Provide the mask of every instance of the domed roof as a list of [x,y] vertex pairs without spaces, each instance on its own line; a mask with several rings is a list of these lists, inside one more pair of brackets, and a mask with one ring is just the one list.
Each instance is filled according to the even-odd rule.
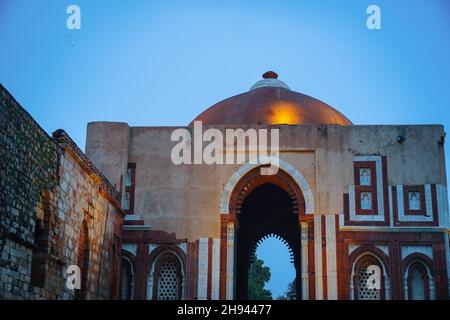
[[296,125],[305,124],[346,125],[352,125],[351,121],[338,111],[321,101],[306,95],[293,91],[283,82],[278,79],[278,75],[274,71],[269,71],[263,74],[263,79],[254,84],[249,91],[226,99],[215,104],[204,111],[193,120],[190,125],[195,121],[202,121],[202,125],[242,125],[265,124],[292,124]]

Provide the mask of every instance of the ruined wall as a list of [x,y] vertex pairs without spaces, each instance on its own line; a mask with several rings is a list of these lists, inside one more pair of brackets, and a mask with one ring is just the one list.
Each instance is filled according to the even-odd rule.
[[66,268],[70,265],[79,263],[79,236],[83,221],[87,224],[89,244],[89,262],[87,270],[87,286],[82,298],[106,299],[117,295],[118,265],[119,261],[122,213],[118,204],[119,196],[109,183],[63,131],[58,131],[53,138],[48,136],[31,117],[4,88],[0,86],[0,274],[0,299],[73,299],[76,291],[66,288]]
[[0,145],[0,249],[1,256],[0,265],[0,297],[9,298],[19,297],[28,298],[33,291],[30,286],[31,274],[31,263],[34,245],[34,231],[36,223],[36,206],[43,190],[52,190],[57,186],[58,166],[60,151],[57,146],[30,116],[2,87],[0,93],[0,132],[1,136]]

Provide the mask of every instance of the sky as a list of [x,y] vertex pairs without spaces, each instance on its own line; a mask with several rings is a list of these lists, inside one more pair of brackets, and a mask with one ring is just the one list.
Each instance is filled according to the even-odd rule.
[[[27,0],[0,0],[0,81],[49,134],[62,127],[83,150],[85,144],[87,123],[91,121],[121,121],[133,126],[186,126],[197,114],[220,100],[248,90],[268,70],[273,70],[294,90],[322,100],[340,111],[356,124],[442,124],[447,129],[450,125],[450,0],[375,0],[321,1],[243,0],[211,1]],[[69,30],[66,26],[66,8],[73,3],[81,8],[81,30]],[[366,9],[373,3],[381,8],[381,30],[368,30]],[[284,292],[290,279],[287,274],[284,279],[269,284],[275,296]],[[262,258],[268,260],[278,247],[269,241],[260,251]],[[274,261],[271,273],[282,273],[284,267]]]

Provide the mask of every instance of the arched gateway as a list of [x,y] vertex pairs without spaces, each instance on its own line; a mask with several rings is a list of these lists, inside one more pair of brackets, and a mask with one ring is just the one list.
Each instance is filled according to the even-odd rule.
[[[283,240],[291,252],[296,274],[296,299],[448,299],[450,273],[449,215],[444,156],[444,132],[441,126],[376,126],[355,125],[340,112],[324,102],[293,90],[273,72],[267,72],[248,91],[225,99],[204,110],[184,130],[195,133],[194,122],[201,121],[205,130],[214,129],[226,134],[227,129],[279,130],[279,162],[259,158],[260,164],[180,164],[172,162],[172,148],[177,142],[171,140],[175,127],[131,127],[124,123],[95,122],[89,124],[86,147],[88,156],[122,192],[122,204],[126,213],[122,235],[122,248],[133,263],[134,276],[130,278],[125,271],[125,287],[134,291],[125,294],[136,299],[181,298],[200,300],[247,298],[249,258],[260,240],[269,235],[274,235]],[[164,264],[162,278],[157,278],[156,255],[177,252],[179,264]],[[259,169],[263,163],[278,163],[279,172],[271,176],[262,176]],[[367,286],[372,264],[381,270],[378,287]],[[225,157],[233,153],[225,147],[221,152]],[[201,148],[194,148],[194,154],[201,155]]]
[[[221,214],[222,227],[221,248],[221,298],[228,298],[247,299],[248,285],[248,273],[251,262],[252,253],[260,240],[269,235],[275,235],[283,240],[287,245],[292,255],[292,259],[296,272],[296,299],[308,298],[310,277],[312,273],[308,265],[308,223],[312,227],[313,220],[307,218],[306,213],[307,206],[303,190],[308,194],[308,208],[310,212],[313,208],[311,192],[308,183],[300,173],[283,160],[280,164],[280,170],[274,175],[261,175],[260,167],[248,165],[241,167],[232,177],[226,186],[222,201],[228,201],[228,211]],[[225,208],[222,202],[221,209]]]
[[[5,204],[7,237],[0,239],[0,255],[10,257],[15,250],[23,259],[25,280],[14,286],[0,286],[0,298],[27,299],[77,298],[170,299],[205,300],[245,298],[250,256],[259,240],[272,234],[284,240],[291,252],[297,275],[297,299],[448,299],[450,272],[450,216],[444,156],[445,132],[441,125],[399,126],[355,125],[338,111],[320,100],[294,91],[273,72],[267,72],[250,90],[218,102],[195,117],[205,129],[214,129],[226,134],[227,129],[279,130],[280,171],[274,176],[260,176],[259,165],[213,164],[176,164],[172,159],[174,127],[133,127],[117,122],[93,122],[88,125],[85,155],[63,130],[57,130],[49,138],[0,84],[0,105],[7,121],[0,121],[0,131],[11,146],[4,155],[13,165],[6,168],[6,176],[17,177],[6,181],[5,190],[21,189],[20,193],[0,193],[0,202]],[[81,290],[75,293],[66,287],[65,266],[79,265],[82,277]],[[2,265],[2,274],[15,274],[17,269],[8,257]],[[32,139],[21,151],[23,136]],[[368,270],[380,270],[374,280]],[[195,132],[195,128],[188,124],[183,131]],[[194,148],[194,157],[201,154],[201,148]],[[221,152],[232,155],[225,147]],[[18,186],[17,181],[30,181]],[[24,122],[27,126],[13,125]]]

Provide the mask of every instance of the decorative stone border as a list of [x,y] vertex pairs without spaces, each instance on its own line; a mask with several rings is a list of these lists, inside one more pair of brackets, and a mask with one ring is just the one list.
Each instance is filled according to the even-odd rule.
[[[298,185],[302,192],[305,199],[305,214],[314,214],[314,203],[313,194],[308,182],[301,173],[297,170],[289,163],[281,159],[278,160],[279,164],[278,167],[290,175]],[[239,181],[249,172],[255,168],[262,165],[260,164],[245,164],[238,169],[229,179],[224,188],[221,198],[219,208],[221,214],[229,214],[229,206],[232,192]]]

